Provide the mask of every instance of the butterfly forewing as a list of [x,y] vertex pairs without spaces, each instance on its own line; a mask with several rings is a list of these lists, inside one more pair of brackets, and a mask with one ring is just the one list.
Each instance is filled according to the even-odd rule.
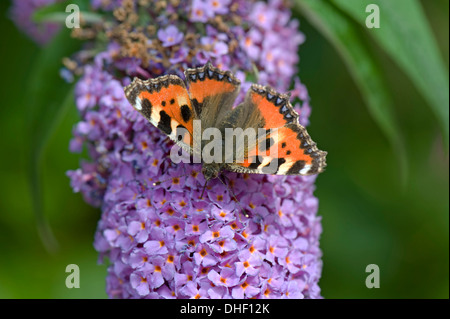
[[193,139],[192,135],[193,129],[193,122],[195,115],[185,84],[178,76],[172,75],[168,75],[144,81],[137,78],[128,86],[125,89],[126,96],[135,109],[141,113],[145,118],[176,142],[180,144],[183,148],[188,149],[193,146]]
[[188,84],[189,92],[193,106],[198,118],[201,118],[202,129],[213,127],[217,127],[231,110],[240,88],[240,81],[232,74],[228,71],[223,71],[214,67],[208,62],[205,66],[193,69],[187,69],[185,72],[186,80]]

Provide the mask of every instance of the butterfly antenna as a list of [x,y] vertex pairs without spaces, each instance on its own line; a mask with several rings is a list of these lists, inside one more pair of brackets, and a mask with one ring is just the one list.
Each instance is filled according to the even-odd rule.
[[202,199],[207,185],[208,180],[206,180],[204,185],[202,191],[200,198],[201,199]]
[[[243,208],[241,204],[230,187],[218,176],[219,181],[225,186],[232,196],[239,206],[240,209],[242,213],[245,217],[249,218],[249,216]],[[239,221],[242,222],[242,221],[239,214]]]

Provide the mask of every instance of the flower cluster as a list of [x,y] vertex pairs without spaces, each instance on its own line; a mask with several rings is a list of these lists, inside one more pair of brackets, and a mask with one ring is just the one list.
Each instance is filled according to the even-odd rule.
[[[92,162],[83,162],[79,169],[68,172],[74,191],[82,193],[86,201],[102,208],[102,216],[97,229],[94,246],[100,253],[101,259],[108,257],[107,294],[114,298],[320,298],[319,280],[322,266],[319,238],[321,231],[320,219],[317,215],[318,202],[313,194],[315,177],[254,175],[223,172],[224,183],[217,179],[208,182],[205,195],[201,198],[205,181],[199,164],[175,164],[168,159],[172,143],[156,128],[150,124],[130,106],[124,95],[123,88],[134,76],[145,78],[171,73],[184,78],[183,71],[186,67],[200,66],[210,60],[215,66],[233,71],[241,81],[243,91],[238,101],[253,82],[272,86],[283,93],[288,90],[296,73],[297,47],[305,40],[282,0],[258,1],[224,0],[161,1],[138,0],[91,0],[93,9],[112,12],[114,20],[91,29],[108,39],[108,46],[90,62],[86,62],[84,52],[77,53],[66,66],[71,72],[81,69],[83,74],[76,84],[76,104],[82,119],[74,128],[74,137],[70,144],[71,151],[78,152],[87,146]],[[308,91],[296,76],[291,96],[298,99],[296,108],[300,115],[300,123],[307,126],[310,109]]]

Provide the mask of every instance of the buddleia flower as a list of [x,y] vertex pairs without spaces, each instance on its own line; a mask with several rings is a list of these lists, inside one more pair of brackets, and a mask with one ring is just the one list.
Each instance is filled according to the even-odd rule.
[[[101,1],[91,0],[91,8],[104,16],[104,23],[84,26],[82,30],[96,34],[87,41],[86,50],[74,54],[70,71],[81,75],[76,82],[75,99],[81,119],[74,127],[70,150],[76,153],[87,147],[90,160],[82,162],[79,168],[68,172],[73,190],[81,193],[87,202],[101,209],[102,213],[95,235],[94,247],[100,253],[100,261],[108,263],[106,290],[110,298],[321,298],[319,282],[322,266],[319,238],[322,231],[317,199],[314,195],[316,176],[283,176],[224,173],[225,185],[217,179],[208,181],[203,198],[204,177],[199,164],[174,164],[169,157],[173,142],[136,112],[125,97],[123,90],[136,77],[145,79],[173,73],[184,79],[183,71],[187,68],[201,66],[208,61],[217,67],[233,72],[243,85],[236,102],[241,102],[250,85],[255,82],[272,87],[282,93],[292,90],[292,99],[301,124],[307,125],[310,109],[307,89],[297,76],[298,47],[305,39],[284,1],[199,0],[185,1],[174,0],[158,1],[143,0]],[[88,50],[94,46],[104,48],[89,60]]]

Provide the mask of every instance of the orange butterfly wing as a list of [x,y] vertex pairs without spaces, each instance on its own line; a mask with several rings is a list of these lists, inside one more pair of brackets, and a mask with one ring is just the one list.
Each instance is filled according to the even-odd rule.
[[135,78],[131,84],[125,88],[125,92],[126,96],[135,109],[141,113],[146,119],[161,130],[182,147],[192,153],[193,137],[193,122],[195,115],[185,84],[178,76],[172,75],[166,75],[153,79],[149,79],[145,81]]
[[235,100],[239,92],[240,86],[240,82],[230,71],[224,71],[214,67],[210,62],[202,67],[185,70],[186,79],[189,89],[189,94],[197,117],[201,119],[202,130],[209,127],[218,127],[223,120],[232,109]]
[[281,94],[268,87],[253,84],[244,101],[243,106],[253,113],[249,118],[257,118],[260,123],[248,124],[253,127],[264,128],[267,132],[258,138],[256,143],[248,148],[242,163],[232,163],[227,169],[238,172],[267,174],[290,175],[310,175],[322,172],[326,166],[326,152],[320,151],[310,137],[306,130],[298,121],[298,115],[289,102],[289,95]]

